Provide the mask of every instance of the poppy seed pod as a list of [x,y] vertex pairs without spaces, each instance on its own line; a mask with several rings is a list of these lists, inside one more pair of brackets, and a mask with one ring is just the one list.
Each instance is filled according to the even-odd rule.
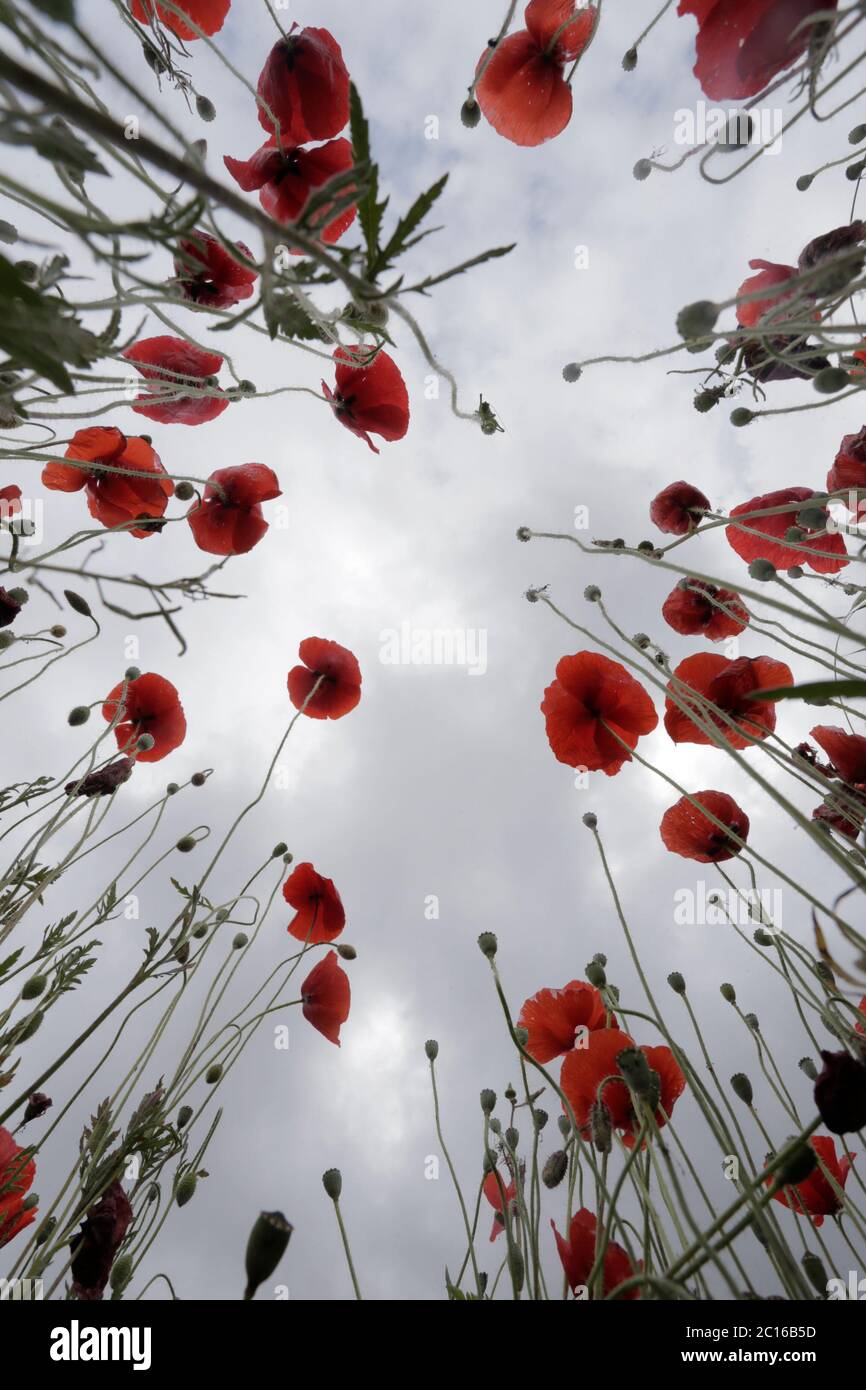
[[814,1149],[809,1144],[799,1144],[776,1171],[776,1181],[779,1186],[796,1186],[806,1181],[815,1169],[817,1165],[817,1157]]
[[684,307],[677,316],[676,324],[677,330],[683,339],[688,340],[701,339],[712,333],[718,317],[719,310],[718,305],[711,301],[705,300],[696,302]]
[[596,988],[601,989],[605,987],[607,982],[605,970],[598,961],[590,961],[586,968],[586,974],[588,982]]
[[582,822],[586,828],[593,830],[597,828],[598,823],[596,814],[592,812],[586,812],[582,818]]
[[72,727],[77,727],[83,725],[89,720],[91,712],[89,707],[85,706],[76,706],[70,712],[67,718],[68,724]]
[[534,1123],[536,1131],[540,1133],[546,1126],[549,1120],[549,1114],[544,1110],[539,1108],[534,1111]]
[[491,932],[482,932],[478,938],[478,945],[483,955],[491,960],[495,957],[498,947],[498,943],[496,935]]
[[519,1144],[519,1132],[513,1127],[507,1127],[504,1136],[506,1143],[510,1150],[516,1151]]
[[489,1116],[495,1108],[496,1104],[496,1094],[492,1089],[486,1088],[480,1092],[480,1102],[483,1113]]
[[841,1135],[858,1131],[866,1125],[866,1066],[846,1051],[831,1052],[822,1050],[821,1055],[824,1065],[814,1087],[815,1104],[827,1129],[832,1133]]
[[572,362],[566,364],[562,370],[562,377],[566,383],[572,384],[579,380],[582,374],[582,369],[578,363]]
[[731,1086],[738,1098],[745,1104],[751,1107],[753,1100],[753,1089],[749,1079],[744,1073],[736,1073],[731,1078]]
[[254,1225],[247,1244],[245,1259],[245,1269],[247,1282],[244,1297],[245,1301],[252,1299],[260,1285],[274,1273],[287,1248],[293,1228],[281,1212],[261,1212]]
[[734,987],[729,983],[723,983],[720,987],[720,992],[723,998],[729,1003],[734,1004],[736,1001],[736,993]]
[[604,1102],[596,1100],[592,1105],[590,1113],[590,1129],[592,1142],[597,1151],[601,1153],[610,1153],[612,1148],[612,1118],[610,1110]]
[[195,1194],[198,1179],[194,1173],[185,1173],[176,1186],[176,1203],[178,1207],[182,1207],[189,1203]]
[[166,785],[166,795],[172,796],[178,793],[180,789],[179,785],[173,782]]
[[207,1069],[205,1076],[205,1082],[210,1085],[214,1085],[221,1079],[223,1072],[223,1067],[219,1064],[215,1064]]
[[675,971],[668,975],[667,980],[670,987],[676,994],[683,995],[686,993],[686,983],[681,973]]
[[817,1068],[813,1060],[809,1057],[802,1057],[798,1063],[799,1069],[813,1082],[817,1080],[818,1074]]
[[753,1032],[760,1032],[760,1027],[758,1017],[753,1013],[749,1013],[744,1016],[744,1020]]
[[807,1250],[802,1257],[801,1264],[804,1271],[812,1286],[819,1295],[826,1295],[828,1283],[826,1269],[819,1256]]
[[739,428],[749,425],[755,417],[754,412],[744,407],[737,407],[731,413],[730,418],[730,422],[735,428]]
[[357,957],[357,953],[356,948],[347,943],[342,943],[335,946],[336,951],[341,958],[348,961],[354,961]]
[[438,1055],[439,1049],[438,1041],[429,1038],[425,1043],[425,1052],[427,1057],[431,1062],[435,1061]]
[[563,1114],[558,1117],[558,1127],[564,1139],[568,1139],[572,1131],[572,1125],[568,1115]]
[[766,947],[771,946],[774,940],[772,934],[762,928],[757,928],[753,934],[753,938],[758,945]]
[[568,1165],[568,1159],[564,1150],[557,1150],[549,1155],[542,1169],[542,1181],[546,1188],[553,1190],[561,1183],[567,1171]]
[[341,1195],[342,1187],[342,1176],[340,1170],[335,1168],[326,1171],[322,1176],[322,1181],[325,1192],[334,1202],[338,1201]]
[[192,786],[199,788],[205,785],[207,778],[205,773],[197,772],[192,775],[190,781]]
[[44,991],[47,985],[47,977],[44,975],[37,975],[32,977],[25,983],[21,991],[21,998],[24,1000],[30,1000],[39,997]]

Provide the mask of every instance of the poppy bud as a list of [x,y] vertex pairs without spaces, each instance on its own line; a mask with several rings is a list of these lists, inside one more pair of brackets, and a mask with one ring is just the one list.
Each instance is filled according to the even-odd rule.
[[439,1047],[438,1041],[430,1039],[425,1042],[425,1052],[428,1059],[432,1062],[438,1057]]
[[287,1248],[293,1228],[281,1212],[261,1212],[254,1225],[247,1244],[245,1259],[245,1268],[247,1283],[244,1295],[245,1300],[252,1299],[260,1285],[274,1273]]
[[648,178],[652,171],[652,163],[647,159],[640,159],[633,167],[633,177],[638,181],[644,181]]
[[182,1207],[192,1200],[197,1187],[197,1176],[193,1173],[185,1173],[178,1183],[175,1194],[177,1206]]
[[67,721],[70,726],[75,727],[81,726],[89,720],[91,712],[89,707],[83,706],[77,706],[72,709],[67,717]]
[[799,1145],[788,1157],[777,1171],[776,1181],[779,1186],[796,1186],[805,1181],[812,1173],[817,1165],[817,1157],[813,1148],[809,1145],[804,1143]]
[[744,1073],[736,1073],[731,1078],[731,1086],[734,1092],[741,1101],[748,1106],[751,1106],[753,1102],[753,1089],[749,1079]]
[[190,779],[192,787],[200,787],[204,785],[207,779],[206,774],[199,772],[195,772]]
[[561,1183],[567,1171],[568,1165],[567,1155],[564,1150],[559,1150],[550,1154],[542,1169],[542,1182],[548,1189],[553,1190]]
[[712,333],[719,313],[718,307],[713,301],[706,300],[696,302],[684,307],[677,316],[676,324],[677,330],[685,340],[691,340],[703,338]]
[[479,105],[475,100],[470,98],[465,101],[461,107],[460,116],[461,121],[464,126],[469,129],[473,129],[477,127],[481,119],[481,113]]
[[287,852],[282,856],[284,864],[288,865],[292,863],[294,859],[292,852]]
[[700,413],[707,413],[718,404],[720,398],[718,392],[709,389],[705,389],[698,392],[693,399],[694,408]]
[[803,1057],[798,1064],[799,1069],[813,1082],[817,1080],[818,1073],[817,1068],[813,1060],[809,1057]]
[[351,961],[357,959],[357,951],[352,945],[345,943],[336,945],[336,949],[339,956],[344,960]]
[[512,1151],[516,1151],[519,1144],[519,1132],[513,1127],[506,1128],[504,1137],[508,1148]]
[[528,542],[531,538],[532,532],[528,527],[522,526],[518,528],[516,533],[517,539],[522,542]]
[[190,501],[195,495],[195,490],[192,484],[187,480],[182,480],[175,485],[175,496],[179,501],[184,502]]
[[822,1051],[823,1069],[814,1087],[815,1104],[825,1125],[832,1133],[841,1135],[859,1130],[866,1126],[866,1066],[845,1051],[834,1052]]
[[219,1064],[213,1064],[207,1071],[205,1077],[205,1082],[210,1085],[216,1084],[221,1079],[223,1072],[223,1067]]
[[860,123],[850,131],[848,136],[848,140],[852,145],[862,143],[866,138],[866,125]]
[[745,1021],[752,1031],[756,1032],[760,1031],[759,1021],[757,1017],[754,1013],[749,1013],[744,1016]]
[[744,407],[737,407],[731,412],[730,419],[731,424],[736,428],[740,428],[750,424],[755,417],[754,412]]
[[212,122],[216,116],[216,109],[213,103],[206,96],[200,95],[196,99],[196,109],[200,118],[206,122]]
[[22,1000],[30,1000],[39,997],[44,991],[47,985],[47,977],[41,974],[33,977],[24,984],[21,993]]
[[766,947],[773,945],[774,938],[769,932],[762,928],[757,928],[753,934],[753,938],[758,945]]
[[193,1114],[193,1110],[191,1106],[185,1105],[179,1110],[176,1123],[178,1129],[184,1128],[192,1118]]
[[342,1188],[342,1176],[340,1170],[335,1168],[326,1171],[322,1177],[322,1183],[327,1195],[335,1202],[340,1199]]
[[478,944],[484,956],[491,960],[495,957],[498,946],[496,935],[491,932],[482,932],[478,938]]
[[583,815],[582,820],[583,824],[589,829],[594,830],[597,828],[597,816],[592,812],[588,812]]
[[604,968],[597,961],[590,961],[586,968],[586,973],[588,981],[598,989],[604,988],[607,982]]
[[149,751],[155,746],[155,740],[153,735],[145,733],[140,735],[136,741],[136,747],[140,752]]
[[603,1101],[595,1100],[592,1105],[590,1113],[590,1131],[593,1145],[599,1153],[610,1153],[612,1148],[612,1121],[611,1112]]
[[504,1094],[507,1101],[512,1104],[517,1100],[517,1094],[512,1084],[509,1083],[505,1090]]
[[571,1133],[572,1128],[570,1118],[565,1114],[563,1114],[558,1117],[558,1126],[564,1139],[568,1139]]
[[46,1095],[40,1092],[36,1092],[29,1097],[24,1113],[23,1122],[25,1125],[34,1119],[41,1117],[53,1104],[52,1100]]
[[488,1116],[492,1113],[495,1108],[496,1102],[496,1094],[492,1089],[486,1088],[480,1092],[480,1102],[483,1113]]
[[734,987],[728,983],[723,983],[720,987],[720,992],[722,996],[727,1002],[732,1004],[736,1002],[736,993]]
[[819,1295],[826,1295],[828,1281],[825,1267],[819,1256],[807,1250],[802,1257],[801,1262],[804,1271],[812,1286]]
[[582,369],[578,363],[572,362],[566,364],[562,370],[562,376],[565,382],[571,384],[575,383],[582,376]]
[[835,986],[835,978],[831,968],[823,959],[815,962],[814,968],[816,976],[824,982],[832,986]]
[[599,601],[601,597],[601,591],[599,587],[595,585],[588,585],[584,591],[584,597],[586,601],[594,603]]
[[631,47],[624,55],[622,61],[622,66],[625,71],[630,72],[636,68],[638,60],[638,55],[636,47]]
[[57,1225],[57,1218],[53,1216],[47,1218],[40,1226],[35,1235],[35,1245],[40,1246],[49,1240]]
[[283,842],[279,842],[274,848],[271,853],[271,857],[274,858],[283,856],[287,851],[287,845]]
[[844,389],[852,381],[848,373],[841,368],[829,366],[822,369],[814,378],[812,384],[814,389],[821,394],[834,394]]
[[215,921],[220,923],[228,919],[229,915],[229,910],[225,908],[220,908],[215,913]]
[[254,382],[247,379],[243,379],[238,384],[238,389],[244,396],[252,396],[257,394],[257,388]]
[[524,1282],[525,1266],[522,1253],[515,1243],[511,1241],[508,1252],[508,1263],[509,1271],[514,1287],[518,1293],[522,1290]]
[[860,160],[848,166],[845,172],[849,181],[856,181],[861,177],[866,166],[866,161]]
[[176,849],[183,853],[188,853],[195,849],[197,843],[193,836],[185,836],[180,838],[176,845]]
[[23,1020],[20,1029],[15,1038],[15,1043],[21,1043],[30,1039],[40,1027],[44,1017],[44,1010],[35,1010]]
[[182,942],[174,952],[174,958],[181,964],[185,964],[189,958],[190,952],[190,947],[188,942]]
[[119,1298],[131,1280],[133,1269],[133,1258],[127,1254],[123,1254],[115,1261],[110,1274],[110,1285],[114,1298]]
[[686,993],[686,984],[684,978],[680,972],[672,972],[667,978],[670,987],[676,994],[683,995]]
[[178,793],[180,789],[179,785],[173,782],[166,785],[166,795],[172,796]]
[[199,923],[193,930],[191,934],[195,939],[203,939],[207,933],[207,925],[204,923]]
[[249,938],[247,934],[242,932],[236,934],[232,942],[232,949],[237,950],[241,950],[248,944]]
[[0,631],[0,651],[6,651],[15,641],[15,637],[13,633],[8,631]]
[[72,590],[64,590],[64,595],[69,605],[75,612],[84,617],[91,618],[92,614],[91,608],[85,599]]
[[763,558],[757,558],[750,562],[748,567],[748,571],[752,579],[761,582],[769,582],[776,578],[776,569],[769,561]]
[[514,1030],[516,1042],[522,1047],[525,1048],[529,1039],[529,1034],[527,1029],[518,1025]]

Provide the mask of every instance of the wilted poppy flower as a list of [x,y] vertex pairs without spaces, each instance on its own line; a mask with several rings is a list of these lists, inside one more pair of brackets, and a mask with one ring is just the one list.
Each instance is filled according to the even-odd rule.
[[35,1163],[32,1157],[27,1157],[24,1150],[18,1146],[10,1132],[0,1126],[0,1247],[5,1246],[22,1230],[36,1219],[37,1211],[36,1206],[23,1211],[25,1198],[35,1179]]
[[[774,730],[776,722],[775,705],[770,701],[749,698],[755,691],[772,689],[793,684],[793,675],[786,664],[767,657],[729,659],[710,653],[698,653],[680,662],[667,689],[676,692],[678,699],[693,708],[704,721],[711,721],[733,749],[747,748],[751,740],[762,740]],[[713,744],[713,740],[669,694],[666,699],[665,727],[675,743]],[[721,711],[721,715],[706,707],[701,701],[688,699],[690,689]]]
[[185,386],[214,386],[207,378],[215,378],[222,366],[224,359],[220,354],[207,351],[180,338],[164,335],[141,340],[126,350],[123,355],[129,361],[133,362],[144,378],[168,383],[168,394],[140,395],[132,405],[134,411],[160,423],[178,423],[196,425],[212,421],[228,407],[228,398],[222,394],[191,396],[180,394]]
[[314,968],[301,986],[302,1010],[305,1018],[332,1043],[340,1046],[340,1028],[349,1016],[350,1006],[350,986],[348,976],[339,965],[336,952],[330,951]]
[[[212,235],[197,229],[191,238],[180,240],[179,252],[174,261],[175,274],[183,299],[207,308],[226,309],[252,296],[254,283],[259,273],[231,255],[224,245]],[[253,254],[243,242],[236,242],[236,249],[246,261],[253,261]]]
[[[798,1214],[810,1217],[815,1227],[821,1227],[826,1215],[834,1215],[840,1210],[842,1205],[831,1183],[819,1165],[823,1163],[839,1188],[844,1189],[855,1154],[838,1159],[836,1155],[835,1142],[830,1136],[811,1136],[808,1142],[818,1157],[819,1163],[805,1180],[793,1187],[787,1187],[774,1195],[774,1199],[793,1210]],[[767,1186],[771,1185],[772,1179],[767,1179]]]
[[809,47],[816,26],[805,22],[818,11],[836,10],[836,0],[733,0],[680,0],[678,15],[695,15],[698,21],[695,73],[706,96],[714,100],[729,98],[740,99],[758,94],[779,74],[802,58]]
[[822,1050],[821,1055],[824,1066],[815,1083],[814,1096],[816,1107],[825,1125],[832,1133],[842,1135],[859,1131],[866,1125],[866,1065],[846,1051],[831,1052]]
[[[820,574],[833,574],[841,570],[848,562],[843,536],[838,531],[827,534],[824,529],[829,518],[826,508],[809,487],[794,487],[779,490],[756,497],[731,509],[730,518],[745,518],[748,514],[774,508],[785,508],[771,514],[756,516],[727,527],[725,531],[728,542],[738,555],[748,563],[763,558],[778,569],[785,570],[798,565],[807,565]],[[815,513],[814,521],[820,524],[805,525],[798,519],[805,510]],[[793,527],[795,532],[786,542],[786,535]]]
[[[230,9],[231,0],[173,0],[176,7],[209,37],[220,30]],[[183,17],[157,1],[155,8],[159,20],[180,39],[187,41],[197,39],[200,35],[185,23]],[[154,0],[132,0],[131,12],[134,19],[141,23],[151,23],[154,11]]]
[[[850,434],[843,437],[833,463],[827,475],[826,485],[828,493],[845,492],[866,488],[866,425],[855,434]],[[859,517],[862,513],[862,505],[859,498],[850,500],[847,496],[843,499],[850,512]]]
[[101,1300],[110,1276],[113,1263],[133,1217],[133,1210],[120,1182],[115,1180],[89,1212],[79,1231],[70,1244],[72,1284],[74,1298],[84,1301],[96,1301]]
[[306,862],[296,865],[283,887],[283,897],[297,911],[287,929],[292,936],[311,945],[327,943],[335,939],[343,930],[345,923],[345,912],[338,892],[331,880],[320,875],[311,863]]
[[4,587],[0,587],[0,628],[8,626],[15,620],[22,608],[22,604],[7,591]]
[[678,535],[685,535],[695,528],[700,522],[704,513],[710,509],[711,504],[704,494],[691,484],[683,481],[678,481],[666,487],[653,500],[650,507],[650,519],[663,532]]
[[[295,707],[310,717],[320,719],[337,719],[352,711],[360,701],[362,677],[357,659],[352,652],[335,642],[323,638],[310,637],[302,641],[299,647],[299,655],[303,665],[296,666],[289,673],[287,683],[290,698]],[[321,682],[314,696],[309,698],[317,682]]]
[[[574,1294],[578,1288],[586,1288],[595,1262],[597,1220],[595,1214],[582,1207],[572,1218],[567,1239],[561,1236],[553,1220],[551,1222],[559,1255],[568,1284]],[[603,1267],[603,1292],[605,1296],[612,1294],[616,1288],[637,1273],[626,1251],[612,1239],[607,1245]],[[623,1295],[623,1299],[632,1300],[639,1298],[641,1289],[634,1287]]]
[[505,1227],[503,1208],[507,1211],[512,1203],[516,1201],[517,1192],[516,1184],[512,1176],[508,1182],[504,1176],[501,1183],[504,1189],[504,1204],[495,1173],[489,1172],[485,1178],[483,1184],[483,1191],[485,1196],[495,1212],[490,1238],[491,1243],[504,1231]]
[[161,760],[181,744],[186,736],[186,721],[177,690],[168,680],[154,673],[145,673],[127,684],[124,696],[122,682],[115,686],[106,698],[102,712],[108,723],[117,717],[123,695],[119,721],[114,730],[118,746],[122,750],[132,746],[140,736],[147,734],[154,738],[154,747],[137,752],[138,762],[153,762]]
[[187,519],[198,547],[208,553],[220,555],[237,555],[247,553],[261,540],[269,527],[262,514],[261,503],[279,497],[281,493],[275,472],[263,464],[251,463],[218,470],[212,474],[205,488],[202,501],[195,504],[188,514]]
[[866,238],[866,222],[857,220],[813,238],[803,249],[798,259],[799,270],[804,274],[820,269],[820,276],[811,276],[806,291],[813,298],[839,293],[860,274],[866,261],[866,250],[861,246]]
[[48,1111],[53,1105],[52,1099],[42,1092],[34,1092],[28,1099],[24,1112],[22,1124],[25,1125],[40,1117]]
[[[88,507],[91,515],[105,527],[127,526],[133,520],[159,520],[164,514],[174,487],[152,446],[142,437],[128,437],[114,427],[92,427],[75,432],[64,457],[78,463],[49,462],[42,472],[42,483],[49,489],[70,493],[86,489]],[[129,535],[145,539],[160,527],[143,525],[129,528]]]
[[[691,800],[684,796],[664,813],[660,826],[661,837],[667,849],[684,857],[702,863],[721,862],[736,856],[742,847],[738,841],[746,841],[749,830],[749,818],[729,795],[718,791],[709,790],[693,793]],[[699,808],[704,807],[716,821],[721,821],[726,829],[721,828]]]
[[[769,262],[761,259],[751,259],[749,266],[758,273],[747,278],[740,286],[737,292],[738,297],[753,294],[766,290],[768,296],[748,300],[737,304],[736,312],[738,324],[745,327],[754,327],[765,314],[797,291],[790,289],[786,292],[781,287],[798,275],[797,267]],[[775,323],[779,316],[774,316]]]
[[0,489],[0,520],[7,520],[21,512],[21,488],[16,485],[8,485]]
[[406,385],[394,361],[382,350],[368,363],[371,347],[359,345],[355,347],[340,347],[335,351],[336,379],[334,392],[323,380],[322,388],[338,420],[357,436],[365,440],[374,453],[380,452],[369,437],[372,432],[389,441],[400,440],[407,433],[409,421],[409,405]]
[[676,586],[663,605],[662,616],[674,630],[684,635],[701,635],[717,642],[743,631],[749,621],[749,615],[737,593],[689,577]]
[[258,121],[269,134],[277,134],[273,121],[279,122],[279,136],[284,147],[301,145],[309,141],[327,140],[339,134],[349,119],[349,76],[339,45],[330,32],[320,28],[305,28],[278,41],[271,50],[258,80]]
[[[476,71],[483,69],[476,88],[476,97],[482,112],[496,131],[514,143],[527,147],[536,146],[558,135],[569,122],[572,112],[572,95],[564,73],[564,65],[578,58],[591,38],[597,20],[594,6],[577,8],[573,0],[531,0],[524,13],[526,28],[501,39],[490,56],[489,48],[480,58]],[[573,22],[562,28],[572,14]]]
[[[259,191],[261,206],[280,223],[291,224],[300,217],[312,191],[353,167],[353,148],[347,139],[337,139],[311,149],[278,147],[273,136],[248,160],[244,161],[224,156],[225,167],[245,192]],[[317,209],[311,230],[326,243],[335,243],[354,221],[358,207],[353,203],[335,217],[331,216],[333,205],[329,204]]]
[[853,786],[866,783],[866,737],[850,733],[838,727],[830,726],[817,726],[811,730],[811,736],[825,752],[838,776]]
[[559,989],[542,989],[523,1003],[517,1024],[529,1033],[525,1048],[538,1062],[545,1063],[568,1052],[575,1046],[576,1036],[580,1030],[582,1040],[586,1031],[607,1027],[607,1012],[599,990],[585,982],[576,980]]
[[601,654],[584,651],[563,658],[557,663],[555,680],[545,691],[541,709],[545,716],[547,737],[558,761],[590,771],[603,771],[609,776],[614,776],[631,756],[618,740],[634,750],[640,737],[654,731],[658,721],[652,701],[642,686],[618,663]]
[[73,780],[65,785],[66,794],[90,797],[112,794],[117,788],[128,780],[134,768],[134,760],[129,757],[122,757],[102,768],[91,772],[80,780]]
[[[598,1088],[608,1076],[621,1074],[616,1058],[621,1053],[635,1046],[633,1039],[617,1029],[600,1029],[590,1033],[584,1040],[584,1045],[567,1053],[562,1066],[560,1085],[573,1110],[576,1122],[582,1132],[589,1132],[592,1107],[598,1097]],[[685,1078],[668,1046],[652,1047],[640,1047],[650,1067],[659,1076],[659,1093],[656,1111],[656,1122],[661,1127],[685,1087]],[[601,1098],[610,1112],[612,1128],[623,1132],[624,1143],[631,1143],[640,1127],[640,1121],[633,1111],[631,1094],[625,1082],[614,1081],[604,1087]]]

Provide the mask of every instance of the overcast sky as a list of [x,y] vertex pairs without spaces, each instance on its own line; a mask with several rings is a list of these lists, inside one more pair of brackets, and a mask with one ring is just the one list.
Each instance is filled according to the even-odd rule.
[[[753,256],[792,263],[808,238],[848,220],[851,186],[839,171],[798,194],[795,177],[845,149],[848,115],[818,133],[802,122],[775,154],[723,189],[701,182],[694,166],[636,183],[634,161],[674,145],[675,113],[702,98],[693,71],[694,21],[667,15],[627,75],[620,61],[655,5],[610,5],[575,83],[575,117],[560,138],[531,151],[458,121],[475,62],[506,8],[499,0],[407,6],[402,0],[311,0],[280,16],[332,30],[368,109],[375,156],[394,211],[448,170],[452,176],[435,216],[445,229],[414,252],[414,268],[426,274],[496,244],[517,242],[515,252],[413,303],[438,357],[457,375],[465,410],[490,400],[506,431],[490,439],[424,392],[429,369],[406,330],[392,326],[413,412],[408,437],[374,455],[311,397],[285,395],[237,404],[203,428],[149,425],[124,406],[106,418],[132,433],[147,429],[169,470],[199,474],[253,460],[272,466],[282,483],[285,522],[219,576],[219,586],[245,598],[187,606],[185,657],[165,626],[107,615],[102,642],[61,664],[6,716],[16,735],[3,754],[9,780],[69,764],[90,733],[66,728],[67,709],[103,697],[129,664],[128,636],[141,642],[136,664],[175,682],[189,719],[186,743],[150,772],[142,767],[122,793],[123,809],[144,807],[164,782],[213,766],[208,787],[179,797],[166,814],[166,842],[205,821],[218,836],[257,789],[291,712],[284,682],[304,636],[332,637],[357,653],[364,677],[360,707],[338,723],[299,720],[281,762],[287,771],[249,818],[213,882],[217,899],[230,895],[279,839],[335,882],[346,906],[353,1008],[338,1051],[291,1010],[289,1052],[263,1027],[222,1089],[224,1112],[195,1201],[172,1216],[140,1280],[165,1269],[182,1298],[236,1298],[241,1287],[245,1239],[259,1209],[282,1209],[296,1229],[277,1277],[295,1299],[352,1296],[322,1172],[337,1165],[344,1175],[343,1210],[366,1297],[438,1298],[463,1257],[460,1216],[445,1168],[431,1181],[427,1159],[438,1154],[423,1041],[436,1037],[443,1126],[467,1194],[481,1166],[480,1089],[519,1080],[477,934],[495,931],[503,979],[514,1009],[539,988],[579,978],[596,950],[631,1008],[643,1003],[582,814],[593,809],[647,972],[686,1048],[695,1041],[664,977],[680,969],[722,1075],[748,1071],[768,1130],[781,1143],[792,1128],[761,1079],[753,1042],[717,991],[726,978],[755,1013],[806,1116],[811,1102],[796,1061],[810,1050],[788,996],[730,928],[675,923],[674,894],[712,876],[663,850],[657,828],[671,791],[636,765],[581,789],[549,750],[538,705],[560,657],[585,645],[546,608],[523,600],[527,586],[549,584],[552,598],[581,623],[595,617],[581,595],[595,581],[626,632],[649,632],[679,661],[700,645],[665,628],[659,611],[674,579],[627,562],[581,558],[575,546],[515,540],[517,526],[569,532],[576,507],[588,507],[590,536],[652,537],[648,502],[663,485],[684,477],[723,509],[780,485],[821,486],[841,436],[863,425],[856,403],[731,429],[726,406],[702,417],[691,408],[693,378],[667,374],[666,364],[596,367],[571,387],[560,376],[564,362],[606,352],[641,352],[673,340],[676,311],[693,300],[733,295]],[[717,786],[738,796],[763,852],[828,896],[840,886],[802,833],[781,822],[757,788],[714,749],[674,748],[661,726],[640,748],[692,790]],[[51,1014],[21,1069],[36,1072],[129,972],[148,924],[163,925],[178,903],[165,875],[142,888],[140,922],[112,926],[98,975]],[[207,137],[211,170],[222,175],[221,154],[249,157],[263,138],[251,97],[202,45],[191,45],[195,85],[217,105],[217,120],[205,127],[168,88],[164,108],[194,138]],[[381,662],[382,634],[403,625],[486,634],[486,671]],[[100,566],[167,579],[205,568],[184,526],[149,541],[112,537]],[[228,341],[239,371],[261,388],[320,384],[322,362],[239,329]],[[253,83],[277,32],[263,5],[235,0],[219,45]],[[73,1160],[81,1125],[136,1051],[125,1043],[55,1136],[36,1183],[44,1197]],[[113,58],[153,95],[154,78],[108,4],[81,8]],[[683,1096],[676,1117],[716,1201],[731,1200],[692,1098]],[[288,911],[280,898],[244,969],[250,985],[286,954]],[[40,927],[101,886],[93,856],[75,882],[49,893]],[[52,495],[45,513],[48,545],[82,521],[83,502]],[[742,580],[742,565],[722,541],[702,547],[695,560]],[[803,900],[784,892],[783,926],[806,943],[811,929]],[[815,720],[794,707],[780,711],[780,733],[796,744]],[[193,1019],[188,1005],[148,1080],[155,1084]],[[97,1049],[51,1083],[55,1104],[96,1058]],[[482,1267],[495,1272],[493,1256],[486,1209],[481,1224]],[[187,883],[206,851],[169,865]],[[805,399],[803,385],[775,386],[777,404]],[[29,612],[55,620],[48,598],[35,593]],[[207,337],[207,319],[179,312],[179,320]],[[560,1193],[547,1197],[546,1216],[563,1221]],[[115,94],[114,114],[135,114],[129,97]],[[767,643],[747,634],[742,654],[757,655]],[[221,225],[248,240],[250,231],[228,216]],[[5,463],[3,481],[22,481],[20,469]],[[543,1153],[558,1145],[552,1117]],[[797,1247],[794,1216],[779,1212]],[[141,336],[164,331],[150,318]]]

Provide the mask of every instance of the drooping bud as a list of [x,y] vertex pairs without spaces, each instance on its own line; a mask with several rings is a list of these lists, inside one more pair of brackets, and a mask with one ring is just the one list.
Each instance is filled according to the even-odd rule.
[[64,590],[64,595],[69,605],[74,611],[80,615],[88,618],[92,618],[92,611],[89,604],[82,596],[71,590]]
[[568,1139],[572,1131],[571,1121],[567,1114],[563,1114],[558,1117],[557,1123],[560,1131],[564,1139]]
[[89,720],[91,712],[87,706],[77,706],[72,709],[67,717],[68,724],[72,727],[77,727],[83,725]]
[[465,101],[461,107],[460,116],[461,121],[464,126],[469,129],[473,129],[477,127],[481,119],[481,110],[476,100],[470,98]]
[[179,1109],[176,1124],[178,1129],[184,1129],[192,1118],[194,1112],[191,1106],[185,1105]]
[[688,340],[701,339],[712,333],[718,317],[719,309],[718,305],[711,301],[705,300],[696,302],[684,307],[677,316],[676,324],[677,330],[683,339]]
[[183,853],[188,853],[196,848],[197,842],[193,836],[183,836],[176,844],[176,849]]
[[346,961],[354,961],[357,957],[357,952],[355,947],[347,943],[339,943],[335,948],[339,956]]
[[579,380],[582,374],[582,369],[578,363],[574,362],[570,362],[565,365],[562,370],[562,374],[563,380],[567,383],[572,384]]
[[851,377],[843,368],[828,366],[819,371],[812,381],[813,389],[822,394],[834,394],[842,390],[851,383]]
[[246,1287],[243,1299],[251,1300],[262,1283],[274,1273],[287,1248],[293,1228],[281,1212],[261,1212],[253,1227],[247,1245],[245,1259]]
[[221,1079],[223,1072],[223,1067],[219,1064],[214,1064],[206,1071],[205,1080],[207,1084],[212,1085],[216,1084]]
[[625,71],[630,72],[636,68],[638,60],[638,53],[636,47],[631,47],[624,55],[622,61],[622,66]]
[[199,95],[196,99],[196,109],[199,116],[204,122],[212,122],[216,116],[216,109],[212,101],[205,96]]
[[744,407],[737,407],[731,412],[730,419],[730,423],[736,428],[741,428],[746,426],[752,422],[755,417],[754,412]]
[[133,1271],[133,1260],[131,1255],[123,1254],[116,1259],[112,1268],[109,1281],[112,1292],[112,1299],[116,1300],[120,1298],[131,1280]]

